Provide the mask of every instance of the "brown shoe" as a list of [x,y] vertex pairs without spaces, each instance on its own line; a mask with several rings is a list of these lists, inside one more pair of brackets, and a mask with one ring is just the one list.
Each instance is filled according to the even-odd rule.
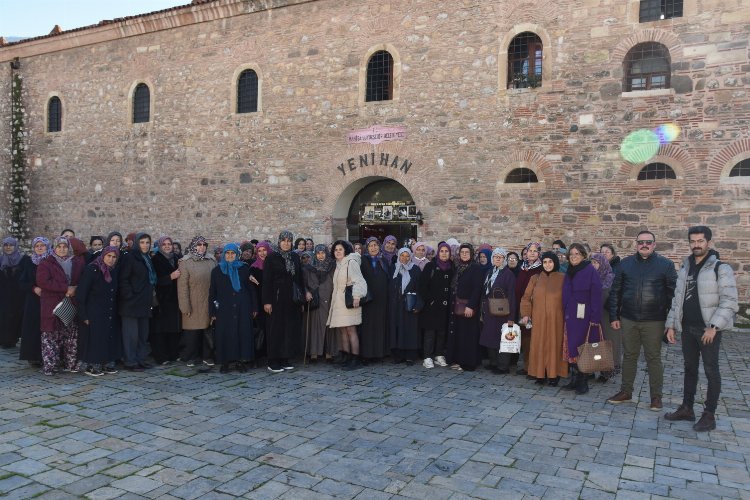
[[633,400],[632,399],[632,394],[623,391],[619,391],[616,395],[612,397],[607,400],[608,403],[617,404]]
[[694,424],[693,429],[698,432],[704,432],[716,429],[715,417],[714,413],[704,410],[701,417],[698,422]]
[[671,413],[666,413],[664,416],[665,419],[669,421],[695,421],[695,414],[692,408],[687,406],[683,404],[679,406],[677,410]]
[[661,410],[663,408],[662,401],[662,397],[660,396],[653,396],[651,399],[650,410],[655,411]]

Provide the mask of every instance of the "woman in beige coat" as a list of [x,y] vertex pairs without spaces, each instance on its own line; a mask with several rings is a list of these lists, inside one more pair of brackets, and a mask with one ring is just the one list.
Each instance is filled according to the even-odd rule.
[[[360,270],[361,256],[355,252],[349,242],[342,240],[338,240],[333,245],[332,249],[336,264],[336,268],[333,278],[333,291],[327,324],[331,328],[339,328],[341,350],[345,369],[352,370],[361,367],[361,362],[359,358],[359,342],[356,326],[362,323],[362,310],[360,306],[360,298],[367,296],[367,284]],[[354,285],[352,294],[354,307],[350,309],[345,306],[345,287],[350,284]]]
[[212,271],[216,264],[212,256],[207,253],[208,244],[205,238],[201,236],[195,236],[187,249],[185,256],[179,262],[180,276],[177,281],[179,308],[182,314],[182,322],[183,332],[181,340],[180,359],[186,361],[188,366],[194,366],[196,361],[202,358],[204,363],[209,366],[213,366],[213,342],[209,330],[210,322],[208,298]]

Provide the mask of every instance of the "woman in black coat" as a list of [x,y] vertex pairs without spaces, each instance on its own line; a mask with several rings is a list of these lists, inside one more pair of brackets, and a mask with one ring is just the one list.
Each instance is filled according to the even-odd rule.
[[390,270],[390,263],[382,256],[379,242],[376,237],[371,237],[366,240],[364,254],[360,268],[367,284],[367,288],[373,299],[362,307],[362,323],[360,327],[360,356],[365,359],[382,359],[389,353],[389,346],[388,285],[392,274]]
[[135,237],[133,249],[122,258],[119,279],[119,313],[121,317],[122,325],[123,349],[125,368],[130,371],[140,371],[152,366],[145,361],[148,354],[149,321],[154,300],[154,290],[157,280],[155,271],[150,257],[151,239],[147,233],[138,233]]
[[450,247],[447,243],[441,242],[438,246],[437,257],[426,264],[422,272],[419,283],[419,292],[424,302],[424,307],[419,316],[420,329],[424,332],[423,347],[423,367],[428,368],[433,368],[435,364],[442,367],[448,366],[445,357],[446,336],[448,325],[451,297],[451,283],[454,272]]
[[120,253],[118,248],[111,246],[103,249],[97,258],[85,267],[76,290],[79,317],[81,324],[79,335],[86,338],[82,343],[86,348],[79,355],[85,369],[84,374],[96,377],[106,373],[116,373],[115,361],[122,356],[122,344],[120,332],[120,323],[117,313],[118,271],[115,266]]
[[[515,275],[506,265],[507,250],[500,248],[494,248],[491,257],[491,267],[485,277],[482,296],[482,328],[480,336],[480,345],[486,349],[489,361],[489,366],[492,371],[499,374],[505,372],[500,366],[500,359],[499,349],[503,324],[509,323],[509,327],[517,319],[515,315],[516,307],[515,284]],[[497,316],[490,313],[489,305],[491,298],[504,298],[508,300],[509,314],[502,316]]]
[[181,274],[178,268],[178,260],[173,251],[173,243],[170,237],[164,236],[157,240],[158,252],[153,255],[152,262],[157,278],[155,290],[157,304],[151,324],[150,339],[152,354],[156,362],[160,364],[167,364],[176,360],[178,356],[181,325],[181,314],[179,306],[177,287],[177,280]]
[[419,282],[421,271],[419,267],[412,262],[412,252],[407,248],[402,248],[397,255],[397,260],[392,269],[392,275],[389,282],[389,308],[390,344],[393,357],[395,362],[405,361],[410,366],[419,354],[420,345],[419,326],[419,313],[424,304],[418,294]]
[[25,295],[20,289],[20,281],[21,269],[20,264],[22,257],[18,247],[18,241],[12,237],[8,237],[3,240],[0,256],[0,347],[7,348],[14,348],[21,335],[22,317]]
[[301,305],[293,303],[294,285],[298,287],[300,292],[304,295],[304,283],[299,255],[292,251],[293,234],[288,231],[282,231],[278,240],[279,250],[266,257],[263,274],[262,287],[262,296],[263,308],[267,315],[267,340],[268,370],[274,373],[293,370],[295,368],[289,362],[301,349],[303,342],[301,335]]
[[40,297],[41,289],[36,284],[37,265],[50,254],[50,245],[47,238],[39,236],[32,240],[32,256],[24,256],[20,261],[21,272],[19,280],[20,290],[26,294],[23,314],[20,353],[19,359],[28,361],[32,365],[41,365]]
[[[472,371],[481,364],[482,357],[479,346],[480,314],[480,305],[484,276],[481,266],[474,261],[474,251],[472,245],[466,243],[459,246],[459,256],[451,286],[451,310],[449,323],[448,360],[452,369]],[[466,306],[463,314],[457,316],[455,312],[457,302]]]
[[240,250],[236,244],[231,243],[223,246],[221,262],[212,270],[209,294],[209,310],[211,318],[214,322],[215,350],[216,362],[221,364],[220,373],[229,373],[231,363],[235,363],[238,371],[244,373],[248,368],[247,363],[254,359],[253,317],[257,314],[256,299],[250,281],[250,267],[239,260]]

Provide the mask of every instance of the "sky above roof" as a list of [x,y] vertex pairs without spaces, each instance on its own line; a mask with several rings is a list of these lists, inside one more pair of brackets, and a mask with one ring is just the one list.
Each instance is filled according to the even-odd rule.
[[0,37],[35,37],[49,34],[56,24],[64,30],[68,30],[99,23],[99,21],[142,14],[188,4],[191,0],[29,0],[25,1],[13,0],[0,0]]

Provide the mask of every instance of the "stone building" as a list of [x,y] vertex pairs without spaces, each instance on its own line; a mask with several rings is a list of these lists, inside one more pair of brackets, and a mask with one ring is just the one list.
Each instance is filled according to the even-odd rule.
[[54,234],[67,225],[84,235],[148,228],[154,235],[170,233],[185,241],[198,232],[216,240],[272,237],[283,227],[320,241],[393,232],[435,242],[448,237],[518,248],[531,239],[614,243],[622,254],[632,253],[636,232],[645,227],[656,233],[659,251],[676,260],[687,253],[686,227],[701,223],[712,226],[722,259],[735,265],[744,303],[750,296],[750,63],[750,0],[195,0],[192,4],[11,43],[0,46],[0,139],[4,171],[9,169],[11,77],[17,72],[23,79],[31,185],[30,222],[32,233]]

